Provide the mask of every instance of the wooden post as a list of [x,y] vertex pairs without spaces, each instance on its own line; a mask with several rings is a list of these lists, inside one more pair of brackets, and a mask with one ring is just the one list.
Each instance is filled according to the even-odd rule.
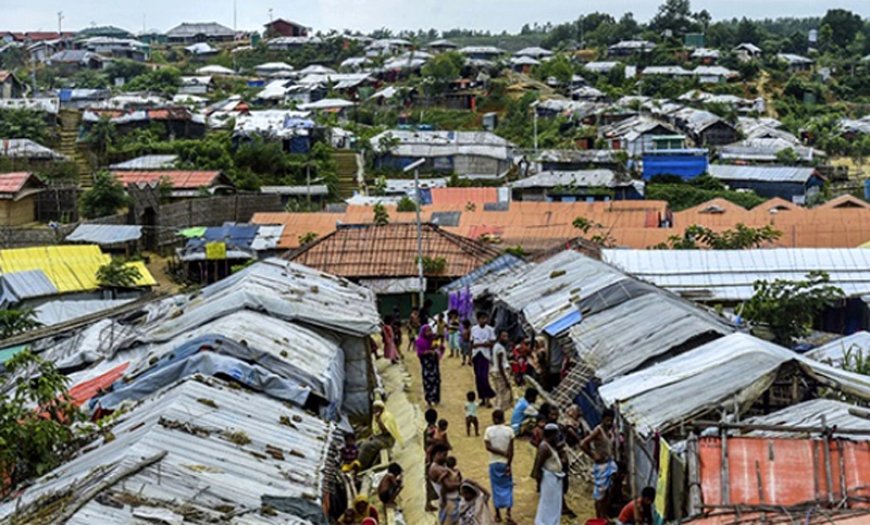
[[727,444],[728,438],[727,433],[727,429],[723,428],[720,433],[721,463],[721,478],[721,505],[728,505],[730,500],[730,474],[728,466],[728,455]]
[[848,497],[847,484],[845,470],[845,453],[842,440],[836,440],[839,457],[840,483],[841,495],[842,500],[841,503],[844,507],[848,508]]
[[[637,481],[637,469],[635,451],[635,435],[633,429],[628,429],[628,448],[627,453],[629,461],[629,467],[631,498],[631,502],[636,502],[638,496]],[[634,518],[635,522],[639,522],[639,508],[635,503],[634,508]]]
[[[826,428],[823,432],[823,452],[826,480],[826,489],[828,504],[833,505],[834,496],[832,482],[832,469],[830,453],[830,438],[828,429]],[[823,427],[826,427],[826,417],[825,415],[821,415],[820,419]]]
[[819,481],[818,448],[818,442],[815,440],[810,440],[810,442],[812,449],[813,474],[814,490],[814,501],[818,502],[820,498]]
[[[764,503],[764,492],[762,479],[760,466],[760,462],[756,459],[755,463],[756,477],[759,505],[763,507]],[[767,523],[766,512],[762,511],[761,516],[761,523]]]
[[702,505],[702,497],[700,483],[700,474],[699,447],[698,438],[694,431],[691,431],[687,443],[687,463],[689,486],[689,493],[688,516],[692,517],[701,513]]

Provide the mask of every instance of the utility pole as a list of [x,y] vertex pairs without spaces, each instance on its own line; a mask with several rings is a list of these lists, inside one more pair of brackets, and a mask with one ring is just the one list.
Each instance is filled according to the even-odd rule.
[[425,281],[423,265],[422,231],[421,214],[422,199],[421,199],[419,183],[419,167],[426,162],[426,158],[421,158],[404,168],[402,171],[406,173],[412,170],[414,171],[414,178],[416,218],[417,238],[417,262],[419,295],[419,305],[421,308],[424,302],[425,288]]
[[233,27],[234,31],[237,31],[237,0],[233,0]]
[[64,12],[61,11],[57,12],[58,28],[58,37],[61,38],[62,32],[62,22],[64,18],[63,13]]

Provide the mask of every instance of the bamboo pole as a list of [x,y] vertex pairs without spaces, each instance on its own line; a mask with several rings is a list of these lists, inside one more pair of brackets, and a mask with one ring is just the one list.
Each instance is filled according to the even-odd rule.
[[[830,454],[830,439],[829,432],[826,430],[823,434],[823,452],[826,480],[826,490],[828,503],[832,505],[834,496],[832,482],[832,470]],[[826,423],[826,415],[820,417],[823,428]]]
[[730,502],[730,472],[728,466],[728,450],[727,446],[728,442],[727,429],[722,428],[720,435],[721,462],[720,477],[721,504],[728,505]]
[[700,481],[700,469],[698,436],[693,432],[691,432],[688,439],[687,448],[687,464],[689,484],[689,498],[688,513],[689,517],[695,516],[701,513],[702,507],[702,497]]

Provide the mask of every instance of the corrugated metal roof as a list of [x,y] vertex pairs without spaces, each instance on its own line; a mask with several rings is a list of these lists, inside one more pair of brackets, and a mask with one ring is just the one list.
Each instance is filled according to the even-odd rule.
[[17,303],[26,299],[56,295],[59,291],[48,277],[42,270],[27,270],[25,271],[15,272],[0,274],[0,305],[7,307],[11,304]]
[[785,166],[755,166],[723,165],[709,164],[708,169],[708,174],[715,178],[726,180],[776,182],[789,182],[805,184],[817,171],[811,167]]
[[[111,257],[103,253],[97,245],[64,245],[0,250],[0,274],[12,273],[30,270],[42,270],[60,293],[86,291],[100,288],[95,275],[101,266],[111,261]],[[140,271],[141,277],[137,281],[137,286],[153,286],[157,283],[142,262],[132,262],[127,264],[134,266]]]
[[148,155],[142,156],[109,166],[110,170],[155,170],[172,168],[178,159],[178,155],[171,154],[169,155]]
[[776,345],[742,333],[736,333],[721,338],[643,370],[618,378],[600,388],[599,393],[606,404],[612,406],[618,403],[622,415],[641,435],[648,436],[657,431],[667,431],[683,421],[720,409],[732,411],[737,404],[743,410],[772,385],[781,366],[788,361],[798,362],[803,372],[823,383],[870,400],[870,377],[841,371],[819,363]]
[[582,322],[571,329],[570,334],[576,349],[580,363],[594,371],[596,377],[605,382],[634,370],[654,358],[665,356],[679,346],[697,337],[726,335],[735,331],[728,324],[699,308],[662,293],[649,293],[585,318]]
[[[530,188],[551,188],[562,187],[568,190],[573,187],[615,187],[621,184],[611,170],[601,169],[595,170],[557,171],[544,172],[510,183],[510,187],[515,189]],[[627,180],[623,185],[631,185],[631,180]]]
[[[865,435],[843,435],[834,433],[834,437],[864,441],[870,440],[870,419],[857,415],[856,410],[862,410],[854,405],[830,399],[816,399],[796,404],[767,415],[748,418],[742,423],[758,425],[776,425],[796,427],[823,427],[821,417],[825,418],[824,425],[844,429],[863,429],[869,432]],[[748,435],[768,437],[772,436],[783,437],[806,437],[806,433],[801,434],[792,432],[752,431]]]
[[130,242],[140,239],[142,235],[142,226],[134,225],[81,224],[65,239],[69,242],[83,242],[101,245],[110,245]]
[[207,23],[183,23],[167,31],[166,35],[170,38],[191,38],[201,34],[207,37],[230,37],[235,35],[235,32],[231,29],[215,22]]
[[753,284],[758,280],[792,279],[801,281],[809,271],[820,270],[828,273],[832,284],[841,288],[849,296],[861,296],[870,294],[870,249],[845,249],[777,248],[773,249],[741,250],[622,250],[607,249],[602,251],[602,259],[632,275],[679,294],[698,300],[721,301],[738,301],[750,299],[754,293]]
[[270,194],[274,194],[290,196],[304,196],[308,195],[317,196],[325,196],[329,194],[329,190],[327,185],[319,184],[313,184],[308,186],[304,185],[290,186],[260,186],[260,193]]
[[[59,160],[63,160],[67,157],[29,139],[18,139],[10,138],[8,139],[0,139],[0,156],[12,158],[40,159]],[[0,108],[4,107],[0,104]]]
[[837,339],[808,352],[805,356],[836,366],[841,366],[846,352],[863,352],[864,357],[870,357],[870,333],[864,331],[860,331],[853,334],[843,337]]
[[[239,514],[256,513],[262,522],[272,524],[300,524],[309,522],[280,511],[271,516],[259,513],[265,495],[297,499],[319,509],[327,475],[324,470],[328,462],[335,429],[333,425],[260,395],[226,388],[215,381],[210,385],[190,379],[143,403],[122,416],[112,428],[114,439],[108,442],[101,438],[86,452],[59,467],[0,507],[0,516],[8,517],[40,506],[39,497],[75,489],[82,483],[97,483],[149,457],[165,452],[165,458],[103,489],[103,493],[119,494],[128,492],[159,508],[180,512],[182,506],[203,513],[207,520],[226,519],[226,507]],[[78,525],[91,524],[95,515],[103,525],[132,523],[128,506],[118,509],[104,505],[101,498],[93,498],[67,522]],[[56,516],[52,514],[41,518],[50,523]]]

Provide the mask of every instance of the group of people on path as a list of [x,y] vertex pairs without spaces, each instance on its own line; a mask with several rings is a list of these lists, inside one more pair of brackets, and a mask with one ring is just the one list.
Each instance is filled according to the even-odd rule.
[[[610,498],[618,470],[614,457],[615,443],[613,411],[604,411],[601,424],[589,429],[578,406],[571,406],[561,415],[558,408],[547,403],[537,406],[538,391],[530,387],[514,404],[512,381],[519,387],[524,385],[526,377],[542,369],[535,348],[522,338],[512,342],[509,333],[490,326],[487,314],[478,312],[475,324],[461,318],[456,310],[430,317],[431,303],[427,301],[421,309],[412,311],[407,323],[408,349],[415,351],[421,367],[424,398],[428,406],[424,447],[426,455],[427,511],[438,511],[439,523],[447,525],[488,525],[498,522],[514,523],[512,517],[514,480],[512,467],[516,438],[527,438],[536,451],[531,477],[535,480],[539,496],[534,525],[558,525],[563,515],[575,515],[563,500],[569,485],[569,449],[581,452],[592,458],[596,517],[607,518],[610,511]],[[484,447],[489,456],[489,488],[463,477],[447,436],[449,421],[439,418],[436,409],[441,403],[441,361],[445,356],[461,358],[461,366],[470,365],[473,369],[475,390],[466,393],[465,414],[466,435],[480,434],[479,407],[493,408],[492,423],[484,431]],[[402,359],[402,324],[397,314],[385,318],[383,327],[384,357],[395,363]],[[392,417],[376,404],[369,447],[376,451],[391,446],[397,439],[390,430]],[[617,524],[652,523],[650,492],[655,489],[646,488],[637,500],[629,502],[618,517]],[[364,443],[359,457],[368,457]]]

